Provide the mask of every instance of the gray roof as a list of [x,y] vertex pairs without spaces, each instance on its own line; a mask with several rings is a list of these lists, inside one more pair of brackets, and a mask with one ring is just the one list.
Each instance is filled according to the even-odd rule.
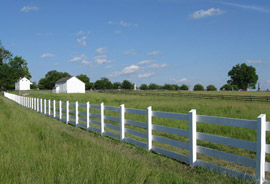
[[74,76],[69,76],[71,77],[65,77],[60,79],[56,81],[56,83],[65,82]]

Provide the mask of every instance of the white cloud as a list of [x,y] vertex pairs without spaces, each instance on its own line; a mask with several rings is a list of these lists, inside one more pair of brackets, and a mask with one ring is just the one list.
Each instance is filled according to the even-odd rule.
[[119,25],[125,27],[131,27],[132,26],[136,27],[139,25],[137,24],[132,24],[125,22],[121,20],[122,21],[118,22],[108,21],[108,24],[113,25]]
[[91,64],[91,62],[86,60],[87,59],[83,59],[81,63],[83,64],[81,65],[87,66]]
[[137,64],[140,65],[149,64],[155,62],[155,60],[144,60],[142,61],[141,61]]
[[47,58],[55,56],[54,55],[50,53],[45,53],[47,54],[43,54],[39,57],[43,58]]
[[82,31],[82,30],[78,32],[77,31],[76,35],[88,35],[92,32],[90,31]]
[[186,78],[183,78],[178,80],[174,79],[170,79],[173,81],[177,83],[189,82],[187,81],[190,81]]
[[72,63],[70,62],[74,62],[82,60],[86,60],[86,56],[83,54],[79,56],[77,56],[73,58],[68,61],[68,62]]
[[270,10],[263,7],[256,6],[252,5],[247,5],[234,3],[224,2],[218,2],[221,4],[227,5],[240,8],[245,9],[253,10],[261,12],[268,13],[270,12]]
[[153,64],[149,66],[148,67],[148,68],[152,68],[156,69],[160,68],[164,68],[168,66],[167,64]]
[[107,56],[105,55],[99,55],[101,56],[96,56],[94,57],[94,61],[99,64],[110,63],[111,61],[107,59]]
[[135,49],[131,49],[131,50],[124,51],[123,54],[126,55],[132,55],[136,54],[136,53]]
[[95,50],[97,51],[96,52],[101,54],[106,52],[107,51],[106,48],[99,48]]
[[135,73],[139,71],[140,70],[140,66],[136,65],[132,65],[125,67],[122,71],[118,72],[115,72],[109,75],[109,76],[114,77],[114,76],[127,75]]
[[247,63],[252,64],[257,64],[266,65],[270,65],[270,61],[256,60],[247,60]]
[[199,10],[195,12],[191,15],[189,16],[194,19],[198,19],[209,16],[213,16],[220,15],[224,13],[224,11],[223,11],[218,8],[211,8],[207,10]]
[[87,36],[83,36],[83,37],[77,39],[77,42],[81,45],[79,46],[85,47],[86,46],[86,42]]
[[38,11],[39,9],[39,7],[35,6],[25,6],[19,11],[23,12],[27,12],[26,13],[30,11]]
[[154,51],[147,53],[147,55],[156,55],[160,54],[160,51]]
[[268,83],[270,83],[270,80],[265,81]]
[[141,78],[147,78],[152,76],[156,73],[146,73],[144,74],[140,74],[136,77]]
[[109,65],[104,68],[108,68],[107,69],[114,67],[111,65]]

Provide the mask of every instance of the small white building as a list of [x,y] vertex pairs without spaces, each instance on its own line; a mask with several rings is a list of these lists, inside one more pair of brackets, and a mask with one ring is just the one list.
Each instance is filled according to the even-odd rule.
[[30,85],[32,84],[29,79],[28,79],[25,77],[22,78],[20,77],[15,84],[15,90],[30,90]]
[[52,90],[53,93],[85,93],[85,83],[78,79],[77,77],[73,76],[72,77],[68,77],[62,78],[56,81],[55,86]]

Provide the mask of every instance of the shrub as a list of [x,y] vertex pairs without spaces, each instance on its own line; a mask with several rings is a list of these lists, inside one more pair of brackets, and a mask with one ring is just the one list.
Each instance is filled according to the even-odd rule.
[[207,87],[207,91],[217,91],[217,88],[213,85],[208,85]]
[[193,89],[193,91],[204,91],[204,87],[200,84],[196,84]]
[[184,84],[180,86],[180,90],[188,90],[190,88],[186,85]]
[[141,84],[140,88],[138,89],[143,90],[148,90],[148,88],[147,84]]
[[232,90],[232,86],[229,84],[224,84],[220,89],[221,91],[225,90],[226,91],[231,91]]

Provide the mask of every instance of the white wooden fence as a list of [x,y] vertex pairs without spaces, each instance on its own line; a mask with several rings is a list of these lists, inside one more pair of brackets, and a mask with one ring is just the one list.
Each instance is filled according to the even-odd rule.
[[[5,92],[4,96],[14,101],[23,106],[52,117],[57,118],[67,124],[71,124],[75,126],[84,128],[88,131],[90,130],[98,132],[102,135],[106,135],[137,146],[144,148],[148,150],[180,161],[190,165],[192,167],[201,167],[221,173],[231,177],[237,177],[241,179],[246,179],[262,183],[266,182],[265,173],[270,171],[270,163],[265,161],[266,153],[270,154],[270,145],[266,143],[266,131],[270,131],[270,123],[266,121],[266,115],[262,114],[255,120],[248,120],[216,117],[197,115],[196,110],[192,110],[187,114],[172,113],[155,111],[152,110],[151,106],[144,110],[125,108],[124,103],[119,107],[114,107],[106,106],[102,103],[99,105],[93,105],[88,102],[84,104],[66,102],[19,96]],[[197,132],[196,127],[196,122],[244,128],[257,130],[257,141],[254,142],[226,137]],[[227,168],[223,167],[197,159],[197,153],[220,159],[256,169],[256,176],[251,175]],[[197,140],[201,140],[256,152],[256,159],[246,157],[221,151],[200,146],[197,145]],[[179,120],[184,120],[189,121],[189,130],[187,130],[152,124],[152,117],[158,117]],[[152,134],[153,130],[165,133],[182,136],[189,138],[189,143],[183,142]],[[169,145],[189,151],[189,156],[152,145],[153,141]],[[147,116],[147,123],[125,119],[125,113]],[[104,110],[109,111],[114,111],[120,113],[120,118],[104,115]],[[146,143],[127,137],[126,133],[147,139]],[[147,133],[142,132],[125,127],[126,124],[146,129]],[[120,123],[120,126],[116,126],[103,121],[107,120]],[[100,114],[90,113],[90,109],[96,109],[100,110]],[[105,127],[119,132],[119,134],[114,133],[109,131],[105,131]],[[100,129],[90,125],[90,123],[100,126]],[[90,117],[98,118],[101,121],[95,121]],[[86,111],[79,111],[79,108],[85,108]],[[74,108],[72,111],[70,107]]]

